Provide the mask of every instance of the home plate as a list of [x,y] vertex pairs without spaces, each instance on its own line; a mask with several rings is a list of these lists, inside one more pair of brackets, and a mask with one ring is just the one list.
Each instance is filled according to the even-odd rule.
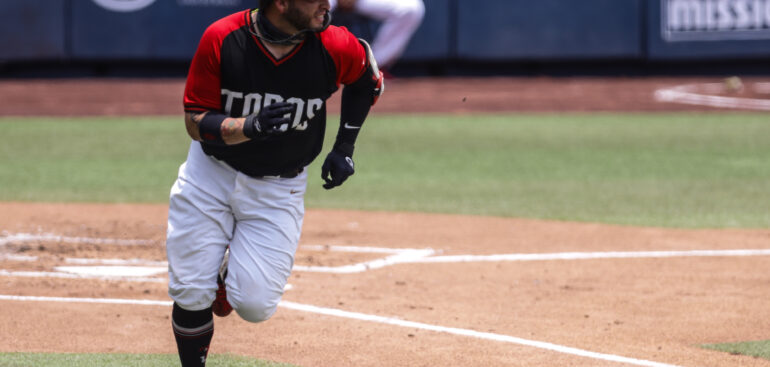
[[128,277],[146,277],[168,272],[168,267],[129,266],[60,266],[55,268],[56,271],[64,272],[73,274],[89,276],[105,276]]

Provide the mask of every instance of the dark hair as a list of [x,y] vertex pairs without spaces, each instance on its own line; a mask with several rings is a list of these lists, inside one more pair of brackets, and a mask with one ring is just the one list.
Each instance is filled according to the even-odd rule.
[[259,9],[267,9],[274,1],[275,0],[259,0]]

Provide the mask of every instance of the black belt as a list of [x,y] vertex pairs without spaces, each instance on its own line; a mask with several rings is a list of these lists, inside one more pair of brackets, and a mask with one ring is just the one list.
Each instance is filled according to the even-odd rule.
[[267,175],[259,177],[257,178],[276,178],[274,177],[283,178],[294,178],[298,176],[299,174],[303,172],[304,168],[299,168],[277,175]]
[[293,170],[279,175],[280,178],[294,178],[298,176],[299,174],[303,172],[304,168],[299,168],[294,170]]

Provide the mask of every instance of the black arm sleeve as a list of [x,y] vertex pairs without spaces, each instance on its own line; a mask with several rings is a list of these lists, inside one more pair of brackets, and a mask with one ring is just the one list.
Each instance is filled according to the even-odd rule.
[[334,146],[334,149],[344,153],[348,156],[352,156],[356,139],[363,124],[376,98],[380,94],[375,94],[377,89],[382,81],[380,75],[374,76],[368,67],[363,74],[356,82],[346,85],[342,91],[341,106],[341,117],[340,126]]

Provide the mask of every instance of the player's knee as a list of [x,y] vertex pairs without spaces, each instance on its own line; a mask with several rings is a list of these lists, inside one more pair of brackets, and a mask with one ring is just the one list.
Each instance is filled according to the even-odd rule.
[[181,307],[186,310],[201,310],[210,307],[213,302],[215,297],[214,293],[209,289],[204,289],[188,287],[170,286],[169,289],[169,296]]
[[242,319],[254,323],[262,322],[268,320],[277,311],[278,301],[266,299],[254,298],[241,301],[231,302],[231,305]]
[[425,10],[424,5],[422,1],[414,1],[409,3],[404,3],[403,7],[400,10],[399,15],[403,22],[415,27],[416,28],[420,24],[424,16]]

